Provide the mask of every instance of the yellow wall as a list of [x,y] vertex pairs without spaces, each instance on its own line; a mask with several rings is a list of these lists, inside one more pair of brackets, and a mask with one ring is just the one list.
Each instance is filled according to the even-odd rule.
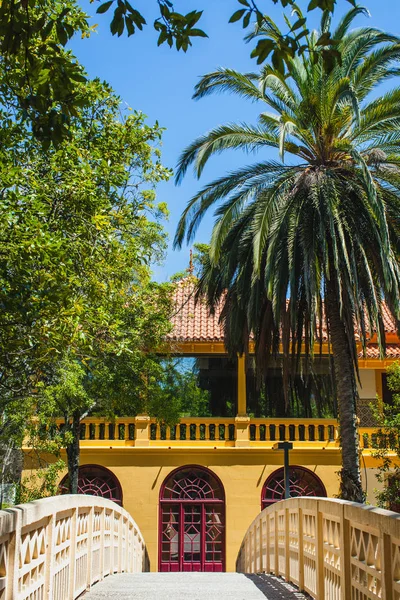
[[376,371],[372,369],[360,369],[359,376],[360,374],[360,382],[357,382],[358,390],[359,395],[361,399],[375,399],[377,393],[376,384]]
[[[172,470],[187,465],[198,465],[207,467],[219,477],[224,487],[226,500],[226,571],[234,571],[238,551],[248,526],[260,511],[262,486],[270,474],[283,465],[283,452],[270,450],[273,442],[249,441],[249,419],[243,416],[235,423],[237,442],[223,441],[185,441],[150,441],[148,429],[150,421],[145,418],[136,418],[136,440],[87,440],[81,444],[81,464],[98,464],[109,468],[118,478],[123,490],[123,505],[132,515],[140,527],[148,549],[151,570],[156,572],[158,565],[158,527],[160,486]],[[295,442],[295,448],[290,454],[290,464],[303,466],[313,471],[319,476],[326,488],[328,497],[337,496],[339,489],[338,472],[342,463],[338,439],[332,442]],[[377,460],[372,457],[369,450],[364,450],[362,463],[364,486],[368,488],[368,501],[374,502],[373,489],[378,487],[376,477]],[[376,379],[374,369],[363,369],[361,373],[361,384],[360,395],[362,399],[375,398],[380,375]],[[242,421],[245,428],[242,432],[239,425]],[[139,427],[138,419],[143,422],[143,428]]]
[[[115,474],[122,486],[124,508],[130,512],[140,527],[148,549],[151,570],[156,572],[158,565],[158,513],[160,488],[167,475],[177,467],[192,464],[206,466],[220,478],[224,486],[226,498],[226,571],[234,571],[238,551],[248,526],[260,511],[262,486],[269,475],[283,464],[283,453],[261,450],[224,449],[212,450],[199,449],[169,450],[131,448],[121,451],[117,449],[108,450],[84,449],[81,458],[81,464],[98,464],[106,466]],[[329,497],[338,494],[338,479],[336,473],[339,469],[340,455],[339,450],[323,451],[311,451],[291,452],[291,463],[305,466],[314,471],[322,479]]]

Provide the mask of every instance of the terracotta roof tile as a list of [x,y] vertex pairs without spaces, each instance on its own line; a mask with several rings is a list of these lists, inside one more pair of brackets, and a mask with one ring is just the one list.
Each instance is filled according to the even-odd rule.
[[220,310],[216,310],[215,315],[210,315],[205,302],[200,301],[195,303],[194,285],[191,279],[187,278],[177,282],[174,301],[176,307],[172,319],[173,329],[169,336],[169,339],[180,342],[192,341],[195,342],[203,341],[210,342],[224,342],[223,330],[219,322]]
[[[396,344],[387,344],[386,349],[386,359],[400,359],[400,345]],[[366,359],[380,359],[380,355],[379,348],[377,344],[368,344],[366,352]],[[358,358],[364,358],[361,352]]]
[[[214,315],[210,315],[205,302],[199,301],[196,305],[195,300],[195,290],[193,279],[189,277],[180,281],[176,284],[176,288],[174,301],[175,307],[174,313],[172,318],[173,328],[172,332],[168,336],[171,341],[182,342],[224,342],[223,330],[219,322],[221,307],[217,308]],[[395,322],[385,304],[383,307],[383,316],[386,333],[397,335]],[[392,355],[396,357],[400,357],[400,346],[393,344],[388,346],[387,353],[388,357]],[[379,358],[379,352],[376,345],[372,344],[367,351],[371,353],[371,358]],[[323,333],[323,341],[327,340],[325,327]]]

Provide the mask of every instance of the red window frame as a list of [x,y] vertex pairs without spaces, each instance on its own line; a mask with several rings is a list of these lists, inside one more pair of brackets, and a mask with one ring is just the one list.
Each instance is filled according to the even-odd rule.
[[[98,496],[112,500],[121,506],[123,505],[123,496],[121,484],[113,472],[101,465],[93,464],[84,464],[79,467],[78,484],[78,494]],[[68,494],[68,473],[62,480],[59,485],[59,490],[61,494]]]
[[[292,497],[306,496],[323,497],[327,497],[326,489],[321,479],[311,470],[301,466],[295,465],[291,465],[289,478],[291,483],[290,488]],[[264,483],[261,494],[261,510],[276,502],[284,499],[285,495],[284,468],[282,467],[273,472]]]

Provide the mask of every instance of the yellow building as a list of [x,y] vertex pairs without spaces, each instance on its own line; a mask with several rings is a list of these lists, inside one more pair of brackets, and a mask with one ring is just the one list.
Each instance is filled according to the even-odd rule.
[[[134,517],[146,540],[151,570],[186,570],[233,571],[241,542],[249,525],[263,507],[283,497],[283,452],[273,448],[278,441],[289,440],[294,444],[290,454],[292,495],[319,495],[335,496],[338,492],[338,472],[341,462],[337,424],[334,418],[253,416],[249,406],[251,399],[251,371],[240,356],[234,365],[227,360],[218,314],[211,318],[202,302],[195,305],[191,282],[184,280],[178,284],[176,297],[177,309],[173,321],[174,328],[169,340],[172,352],[183,358],[197,360],[198,368],[204,370],[208,388],[212,390],[214,377],[224,377],[223,391],[232,414],[224,417],[184,417],[176,427],[164,427],[144,415],[133,418],[121,418],[113,425],[97,419],[87,419],[81,446],[80,488],[82,492],[100,494],[120,502]],[[369,404],[375,400],[377,394],[387,396],[385,368],[400,356],[400,343],[392,319],[387,315],[385,321],[387,340],[387,360],[380,360],[375,339],[368,345],[366,357],[360,358],[361,380],[359,414],[361,427],[363,480],[369,499],[373,502],[373,488],[377,487],[375,476],[376,461],[371,457],[368,442],[373,431]],[[234,392],[236,397],[233,405],[230,399]]]

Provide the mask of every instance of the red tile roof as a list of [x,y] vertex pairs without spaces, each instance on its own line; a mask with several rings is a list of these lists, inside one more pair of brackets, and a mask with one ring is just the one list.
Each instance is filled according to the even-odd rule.
[[[205,302],[200,300],[195,304],[195,285],[192,277],[188,277],[178,282],[176,286],[174,302],[175,307],[172,319],[173,329],[169,336],[170,341],[183,342],[224,342],[223,330],[219,322],[221,307],[217,308],[214,315],[210,314]],[[386,333],[394,335],[397,334],[395,322],[387,307],[383,305],[383,316]],[[387,357],[400,357],[400,339],[399,346],[395,344],[388,345],[387,350]],[[379,358],[379,351],[376,344],[372,344],[368,347],[367,358]],[[324,341],[328,340],[324,329]]]
[[[386,359],[400,359],[400,341],[399,344],[387,344],[386,349]],[[380,355],[379,348],[377,344],[368,344],[366,352],[366,358],[369,359],[376,359],[374,360],[380,359]],[[361,352],[358,358],[364,358]]]
[[195,287],[192,278],[186,278],[176,283],[176,288],[174,302],[175,309],[172,317],[173,329],[169,336],[170,339],[179,342],[223,342],[224,338],[222,326],[219,323],[220,310],[216,310],[214,315],[210,315],[205,302],[200,300],[195,304]]

